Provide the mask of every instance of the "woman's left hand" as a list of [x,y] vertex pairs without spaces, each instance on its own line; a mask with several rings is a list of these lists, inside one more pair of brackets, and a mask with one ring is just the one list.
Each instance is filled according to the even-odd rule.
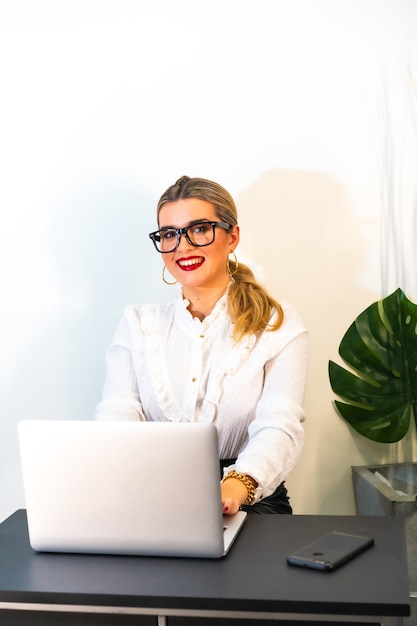
[[235,478],[231,478],[221,483],[221,493],[223,510],[223,514],[232,515],[236,513],[244,503],[248,496],[248,491],[243,482]]

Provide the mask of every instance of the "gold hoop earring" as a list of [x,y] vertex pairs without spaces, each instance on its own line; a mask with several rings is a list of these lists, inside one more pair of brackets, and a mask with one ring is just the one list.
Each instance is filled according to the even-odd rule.
[[233,251],[229,254],[232,254],[234,258],[233,257],[234,267],[232,271],[229,258],[227,258],[226,267],[229,276],[233,276],[237,273],[239,266],[239,264],[236,255],[234,251]]
[[175,280],[174,282],[170,282],[166,280],[165,275],[166,266],[164,264],[162,272],[162,279],[165,284],[170,285],[174,285],[179,281]]

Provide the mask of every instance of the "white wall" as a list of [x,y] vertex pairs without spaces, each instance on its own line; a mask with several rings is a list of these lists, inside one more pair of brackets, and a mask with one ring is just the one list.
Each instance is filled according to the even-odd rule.
[[382,89],[395,85],[394,98],[399,106],[407,97],[399,80],[415,57],[412,47],[417,14],[414,0],[210,0],[0,0],[0,317],[0,520],[24,505],[19,466],[16,426],[20,418],[91,418],[100,396],[104,372],[104,353],[125,303],[169,298],[172,292],[160,280],[161,263],[146,235],[155,225],[155,204],[161,192],[181,174],[209,177],[229,188],[239,205],[242,239],[237,256],[256,265],[259,274],[277,298],[288,300],[298,308],[310,330],[311,349],[305,449],[301,462],[288,482],[296,513],[354,513],[349,465],[380,459],[381,448],[355,436],[333,411],[327,373],[328,358],[336,358],[339,340],[354,317],[381,294],[380,232],[383,149],[387,121],[382,112]]

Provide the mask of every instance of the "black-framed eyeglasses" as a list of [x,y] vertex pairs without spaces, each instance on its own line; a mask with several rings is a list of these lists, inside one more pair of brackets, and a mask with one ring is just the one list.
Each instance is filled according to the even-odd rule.
[[204,221],[195,223],[183,228],[179,228],[165,227],[149,234],[149,236],[153,243],[157,251],[163,254],[175,251],[179,245],[181,236],[184,235],[188,243],[194,246],[203,247],[212,244],[215,239],[215,231],[216,227],[229,231],[233,228],[229,223],[223,222],[215,222]]

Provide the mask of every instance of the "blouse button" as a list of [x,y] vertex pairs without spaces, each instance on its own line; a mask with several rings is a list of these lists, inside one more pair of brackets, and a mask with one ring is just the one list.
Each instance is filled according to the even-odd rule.
[[192,380],[193,383],[196,382],[197,378],[195,377],[193,377]]
[[203,338],[206,336],[204,334],[199,334],[201,335],[198,337]]

